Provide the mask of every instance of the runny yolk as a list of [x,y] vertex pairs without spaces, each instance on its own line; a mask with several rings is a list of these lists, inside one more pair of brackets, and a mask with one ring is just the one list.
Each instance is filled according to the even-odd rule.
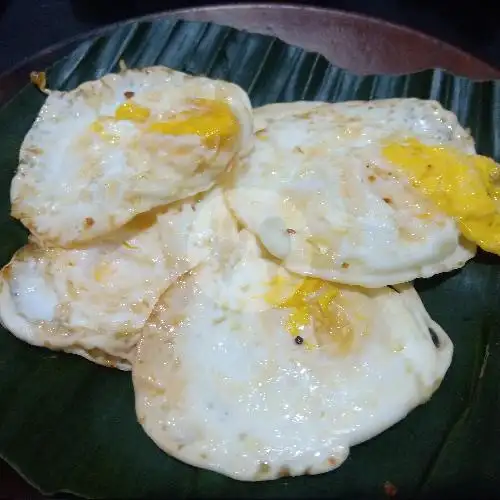
[[152,123],[147,130],[150,132],[177,136],[188,135],[196,135],[204,139],[204,145],[211,149],[220,148],[224,149],[232,144],[239,131],[239,124],[237,119],[227,102],[200,98],[191,100],[191,109],[177,114],[172,119]]
[[500,214],[498,209],[500,198],[500,167],[494,160],[480,155],[467,154],[451,148],[425,145],[415,139],[409,139],[399,143],[391,143],[383,146],[383,154],[385,158],[403,170],[408,177],[412,185],[426,197],[433,201],[442,211],[456,220],[460,230],[466,238],[476,243],[485,250],[500,255]]
[[138,123],[145,123],[149,119],[151,112],[148,108],[137,104],[131,101],[127,101],[122,104],[116,108],[114,118],[117,120],[125,120],[132,121]]
[[151,115],[151,110],[130,100],[117,107],[113,117],[103,117],[92,124],[91,130],[110,140],[111,135],[107,133],[102,123],[103,120],[130,121],[144,126],[144,132],[175,136],[198,135],[202,140],[204,145],[210,149],[231,149],[239,131],[239,123],[230,106],[225,101],[198,98],[190,101],[190,108],[177,114],[163,121],[153,121]]
[[[286,278],[276,277],[269,284],[269,290],[263,297],[268,303],[277,308],[291,310],[285,322],[285,329],[294,337],[302,335],[303,331],[313,320],[319,325],[328,329],[328,333],[335,335],[339,329],[336,315],[330,310],[331,306],[339,294],[338,288],[332,283],[316,278],[305,278],[297,289],[288,297],[283,300],[283,293],[286,289],[287,283]],[[314,347],[304,339],[304,346],[309,349]]]

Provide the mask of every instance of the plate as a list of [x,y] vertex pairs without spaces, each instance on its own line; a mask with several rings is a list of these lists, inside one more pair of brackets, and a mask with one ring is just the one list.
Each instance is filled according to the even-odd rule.
[[[372,441],[353,448],[349,460],[338,470],[328,474],[256,484],[239,483],[219,475],[184,465],[162,454],[144,434],[135,420],[130,375],[95,366],[74,356],[55,353],[25,345],[4,331],[0,332],[0,454],[31,483],[45,493],[68,491],[90,498],[212,497],[325,498],[384,498],[397,492],[400,498],[495,492],[500,486],[498,465],[500,456],[500,400],[496,384],[500,373],[500,318],[498,260],[482,254],[460,272],[416,283],[430,312],[450,334],[455,344],[454,363],[438,393],[425,405],[412,412],[409,417]],[[1,262],[2,266],[27,237],[24,229],[9,218],[9,183],[16,165],[19,145],[44,99],[28,82],[29,71],[50,66],[49,86],[64,90],[115,69],[121,57],[132,67],[160,63],[188,72],[227,79],[244,86],[255,104],[303,99],[339,100],[408,96],[438,99],[458,115],[461,122],[472,129],[480,152],[500,158],[500,84],[489,80],[500,77],[497,70],[450,46],[410,30],[360,16],[314,8],[261,5],[242,5],[177,11],[99,30],[90,38],[73,40],[34,57],[0,79],[0,188]],[[15,498],[23,496],[7,471],[1,470],[0,495]]]

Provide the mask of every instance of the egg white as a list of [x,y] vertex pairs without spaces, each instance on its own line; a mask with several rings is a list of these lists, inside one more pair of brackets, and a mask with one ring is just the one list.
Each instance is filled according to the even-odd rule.
[[[264,296],[275,276],[289,280],[292,291],[303,279],[263,257],[256,241],[248,232],[242,230],[238,247],[193,269],[163,295],[144,329],[133,365],[133,376],[138,421],[160,448],[184,462],[221,473],[239,480],[256,481],[274,479],[280,476],[323,473],[339,466],[347,457],[351,446],[371,438],[405,417],[409,411],[427,400],[438,387],[451,361],[453,346],[446,334],[429,316],[411,285],[400,285],[398,292],[389,288],[365,289],[339,285],[340,294],[330,312],[347,320],[353,339],[346,352],[339,341],[340,331],[326,332],[312,324],[307,327],[306,338],[314,337],[320,346],[310,349],[295,342],[285,326],[290,310],[272,307]],[[440,341],[438,347],[432,342],[430,327]]]
[[380,150],[382,141],[407,136],[415,137],[425,143],[452,145],[463,151],[474,152],[472,137],[461,127],[455,116],[434,102],[415,99],[389,99],[369,102],[275,104],[254,110],[256,140],[252,153],[232,171],[232,186],[227,191],[227,200],[238,219],[259,238],[271,254],[280,259],[285,267],[294,272],[349,284],[370,287],[378,287],[414,280],[461,267],[476,254],[476,246],[462,238],[454,220],[444,214],[418,193],[382,159]]
[[130,365],[141,330],[161,294],[181,275],[204,260],[216,254],[218,248],[236,232],[236,223],[226,208],[221,190],[215,189],[198,199],[191,198],[137,218],[111,237],[96,244],[74,249],[44,249],[31,242],[16,253],[10,263],[2,270],[0,282],[0,322],[17,337],[31,344],[78,354],[99,364],[130,371]]
[[[34,124],[27,134],[21,147],[19,165],[11,186],[12,215],[23,222],[43,246],[65,247],[101,236],[121,226],[136,215],[158,206],[180,200],[211,188],[219,175],[229,167],[238,154],[243,154],[250,147],[253,128],[250,102],[245,92],[238,85],[202,77],[196,77],[160,66],[105,75],[99,80],[87,82],[68,92],[51,91]],[[226,102],[238,120],[239,128],[235,140],[227,151],[221,147],[215,151],[205,146],[200,137],[194,134],[177,136],[153,133],[143,130],[142,125],[130,120],[110,121],[119,105],[130,101],[151,111],[152,121],[166,121],[190,108],[192,100],[200,98]],[[99,119],[104,129],[103,134],[94,132],[92,127]]]

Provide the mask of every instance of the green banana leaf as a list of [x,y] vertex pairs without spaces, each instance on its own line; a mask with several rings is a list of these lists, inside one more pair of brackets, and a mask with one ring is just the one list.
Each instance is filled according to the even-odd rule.
[[[371,441],[353,448],[349,460],[338,470],[320,476],[283,479],[265,483],[243,483],[180,463],[159,450],[141,429],[135,418],[131,375],[97,366],[75,356],[27,346],[5,331],[0,331],[0,455],[44,493],[67,491],[90,498],[189,498],[216,497],[239,498],[386,498],[396,486],[398,498],[461,496],[475,499],[500,489],[500,298],[499,259],[482,254],[458,272],[416,283],[431,314],[449,333],[456,347],[452,366],[436,395],[398,424]],[[462,124],[471,129],[480,152],[500,159],[500,82],[475,83],[438,70],[421,72],[413,75],[360,77],[333,66],[321,56],[288,45],[276,39],[209,24],[164,20],[124,25],[109,35],[85,42],[49,70],[49,87],[69,90],[84,81],[117,69],[118,61],[123,58],[130,68],[161,64],[194,74],[203,74],[235,82],[249,92],[254,106],[275,102],[306,99],[331,101],[408,96],[436,99],[457,114]],[[16,167],[19,146],[43,102],[43,95],[27,82],[26,88],[0,110],[0,265],[7,263],[14,251],[26,241],[26,231],[9,217],[9,183]]]

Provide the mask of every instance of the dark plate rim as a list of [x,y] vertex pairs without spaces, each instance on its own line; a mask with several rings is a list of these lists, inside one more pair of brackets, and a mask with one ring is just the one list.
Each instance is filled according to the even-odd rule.
[[[477,81],[500,79],[500,68],[496,68],[461,49],[420,31],[375,17],[363,14],[302,4],[248,2],[230,5],[221,4],[208,6],[174,9],[132,18],[89,30],[51,45],[26,58],[0,74],[0,106],[5,105],[22,87],[23,79],[27,84],[30,71],[45,68],[67,53],[85,40],[104,35],[121,27],[138,22],[148,22],[169,17],[190,20],[208,21],[219,14],[229,17],[262,10],[291,14],[307,13],[322,18],[329,18],[333,20],[352,21],[359,24],[365,23],[371,27],[384,29],[389,33],[415,40],[417,44],[432,46],[452,57],[453,61],[459,61],[459,68],[452,63],[449,67],[446,60],[439,65],[444,69],[458,76],[464,76]],[[431,66],[417,66],[411,71],[418,71],[434,68]],[[268,31],[274,27],[264,26],[262,33],[274,35]],[[391,73],[407,73],[407,70],[399,71],[396,66]],[[344,69],[351,70],[351,68],[340,65]]]

